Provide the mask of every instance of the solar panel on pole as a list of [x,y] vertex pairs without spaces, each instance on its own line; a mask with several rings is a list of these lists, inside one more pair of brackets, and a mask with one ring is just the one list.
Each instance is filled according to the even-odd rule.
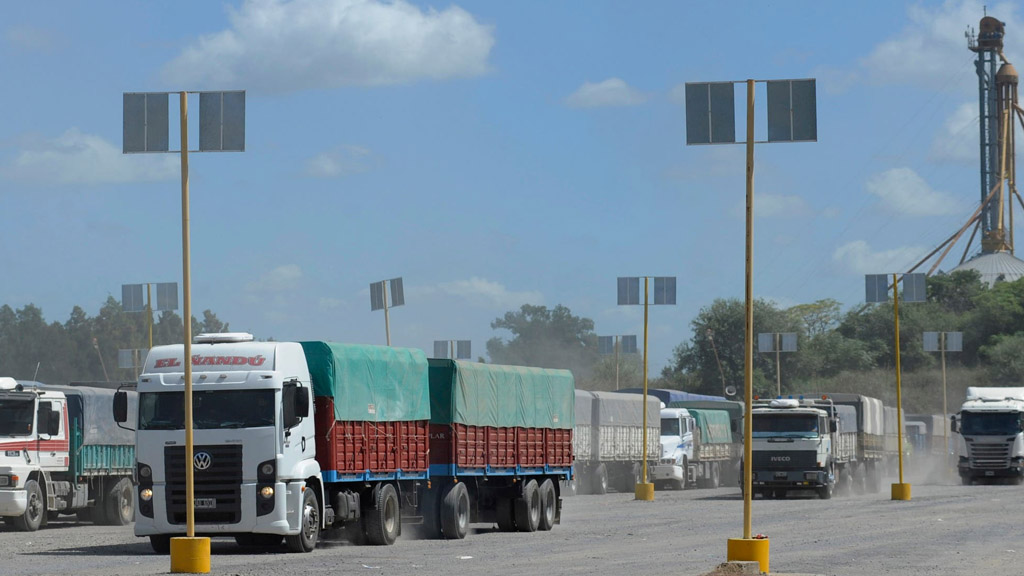
[[221,91],[219,92],[199,92],[199,151],[245,151],[245,91]]
[[161,311],[172,311],[178,309],[178,284],[175,282],[159,283],[156,285],[157,291],[157,301],[156,310]]
[[915,273],[911,274],[906,274],[902,276],[902,282],[903,286],[901,292],[901,297],[904,302],[922,302],[926,301],[926,274],[922,273]]
[[371,311],[380,310],[384,308],[384,281],[370,283]]
[[449,342],[445,340],[435,340],[433,344],[434,350],[433,358],[448,358],[449,354]]
[[687,144],[714,144],[735,143],[735,90],[733,82],[717,83],[686,83],[685,90],[686,140]]
[[866,293],[865,302],[870,303],[879,303],[888,301],[888,288],[889,276],[885,274],[869,274],[865,276]]
[[395,307],[404,305],[404,292],[403,281],[401,277],[389,280],[389,290],[391,298],[391,307]]
[[773,352],[775,351],[774,344],[774,333],[759,333],[757,337],[758,339],[758,353],[764,353]]
[[797,142],[816,141],[816,84],[814,79],[807,80],[780,80],[767,82],[767,125],[769,142]]
[[135,367],[135,349],[118,349],[118,367],[122,369],[131,369]]
[[637,335],[625,335],[620,337],[620,351],[625,354],[634,354],[638,353],[637,340]]
[[654,305],[676,305],[676,277],[654,277]]
[[124,284],[122,287],[122,306],[125,312],[140,312],[145,310],[145,301],[143,293],[144,284]]
[[949,352],[963,352],[963,332],[947,332],[945,338],[945,349]]
[[781,341],[780,352],[796,352],[797,348],[797,333],[781,333]]
[[937,352],[941,351],[940,344],[939,332],[923,332],[923,350],[929,352]]
[[640,303],[639,292],[639,277],[618,277],[618,305],[637,305]]
[[456,359],[469,359],[471,356],[471,341],[467,340],[460,340],[456,342]]
[[609,355],[614,353],[614,336],[598,336],[598,350],[599,354],[604,355]]
[[123,153],[169,152],[169,93],[123,93]]

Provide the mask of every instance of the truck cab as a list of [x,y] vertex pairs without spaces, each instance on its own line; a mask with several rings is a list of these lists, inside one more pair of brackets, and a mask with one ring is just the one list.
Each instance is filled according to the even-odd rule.
[[838,476],[833,456],[833,433],[838,430],[827,409],[796,399],[777,399],[752,408],[752,493],[776,497],[785,496],[790,489],[816,490],[822,499],[831,498]]
[[661,421],[661,457],[658,463],[651,469],[651,479],[657,485],[665,485],[678,489],[683,489],[687,484],[689,463],[693,458],[695,420],[690,414],[688,410],[683,408],[663,408],[660,413]]
[[292,549],[307,551],[314,547],[324,514],[319,465],[315,458],[314,422],[310,414],[312,391],[306,360],[299,343],[253,342],[250,334],[200,335],[192,347],[193,412],[193,461],[185,462],[184,367],[184,345],[157,346],[149,354],[138,385],[139,401],[137,434],[138,510],[135,535],[149,537],[155,552],[167,553],[171,537],[186,533],[186,467],[192,467],[194,475],[194,514],[196,533],[211,536],[234,536],[242,543],[279,543],[284,537]]
[[952,430],[959,433],[957,440],[958,472],[964,485],[968,485],[983,479],[1004,479],[1020,484],[1024,479],[1024,388],[968,387],[967,400],[953,420]]
[[45,498],[51,475],[68,471],[69,450],[66,399],[62,392],[26,387],[11,378],[0,378],[0,515],[8,519],[20,530],[35,530],[46,521]]

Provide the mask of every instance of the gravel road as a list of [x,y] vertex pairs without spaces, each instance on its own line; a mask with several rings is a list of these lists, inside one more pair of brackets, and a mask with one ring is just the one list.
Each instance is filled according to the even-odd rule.
[[[637,502],[628,493],[565,498],[562,523],[548,533],[501,533],[481,524],[463,541],[414,540],[406,534],[392,547],[353,546],[341,541],[328,541],[311,554],[297,555],[280,550],[258,553],[238,548],[232,540],[213,539],[212,574],[251,576],[278,574],[454,575],[463,574],[584,574],[591,576],[630,574],[701,575],[725,560],[726,539],[742,536],[742,501],[736,488],[658,492],[654,502]],[[1024,515],[1023,489],[1018,486],[963,486],[914,484],[912,501],[891,501],[887,489],[883,494],[841,497],[826,501],[811,497],[753,501],[753,531],[770,537],[772,571],[852,576],[893,574],[994,575],[1020,574],[1024,559],[1019,519]],[[0,574],[13,576],[47,574],[74,575],[128,575],[168,573],[169,558],[152,554],[147,540],[134,537],[131,527],[106,527],[60,520],[35,533],[18,533],[4,526],[0,531]]]

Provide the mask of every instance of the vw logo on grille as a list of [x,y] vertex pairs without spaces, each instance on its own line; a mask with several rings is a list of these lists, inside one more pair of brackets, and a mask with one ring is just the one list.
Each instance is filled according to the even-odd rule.
[[209,469],[212,464],[212,459],[211,455],[207,452],[199,452],[195,454],[193,460],[195,469],[200,470],[205,470]]

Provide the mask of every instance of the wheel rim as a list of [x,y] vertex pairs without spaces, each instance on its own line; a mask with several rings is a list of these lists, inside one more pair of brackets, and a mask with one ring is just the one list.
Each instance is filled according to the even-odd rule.
[[29,513],[29,517],[33,522],[41,517],[42,511],[41,501],[38,493],[33,491],[30,494],[29,500],[27,508]]
[[388,498],[385,504],[384,515],[385,513],[384,524],[384,529],[389,534],[394,530],[396,522],[396,507],[394,499]]
[[121,491],[119,500],[120,508],[120,514],[122,519],[130,519],[132,511],[132,492],[131,488],[126,488]]
[[303,520],[304,518],[304,536],[308,541],[312,541],[315,536],[318,529],[318,513],[315,507],[311,503],[307,503],[304,509]]
[[536,524],[539,522],[541,510],[539,490],[534,492],[531,498],[530,503],[530,520],[532,524]]

